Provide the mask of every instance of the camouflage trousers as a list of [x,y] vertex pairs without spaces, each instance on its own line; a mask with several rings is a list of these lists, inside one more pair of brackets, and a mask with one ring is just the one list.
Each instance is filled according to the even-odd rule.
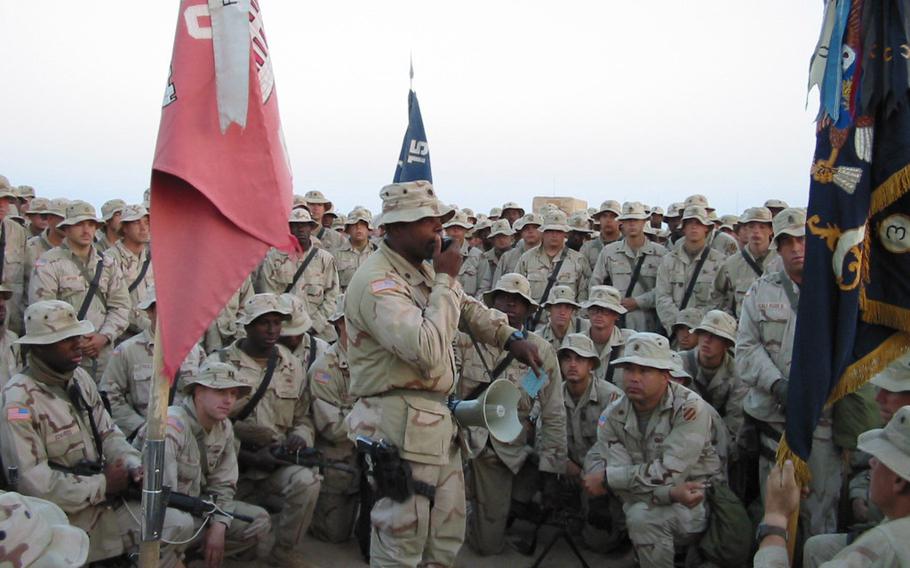
[[241,476],[235,497],[246,502],[268,507],[267,503],[280,506],[280,511],[274,524],[276,528],[274,541],[273,558],[280,561],[300,546],[311,523],[320,489],[321,477],[312,469],[294,465],[290,465],[276,469],[265,478],[255,479]]
[[517,475],[505,465],[489,444],[469,463],[469,476],[471,497],[468,518],[467,540],[470,546],[480,555],[493,555],[503,552],[506,526],[513,500],[523,503],[530,503],[537,489],[538,473],[533,464],[528,459]]
[[[87,559],[88,563],[138,551],[140,540],[140,527],[137,521],[141,514],[139,502],[131,501],[114,508],[107,508],[91,528],[82,527],[89,536],[90,545]],[[163,541],[172,542],[182,542],[190,539],[194,532],[192,518],[176,510],[167,508],[161,535]],[[183,544],[173,545],[162,542],[160,550],[160,568],[173,568],[177,566],[187,545]]]
[[398,504],[386,496],[376,501],[371,512],[372,531],[371,535],[370,564],[374,567],[454,566],[457,555],[464,541],[465,527],[465,510],[464,477],[459,446],[451,443],[448,465],[432,465],[409,462],[414,479],[435,486],[435,498],[432,505],[427,497],[416,494]]
[[[262,559],[267,558],[273,544],[270,516],[266,510],[260,507],[239,501],[235,501],[234,513],[254,518],[253,523],[232,519],[225,532],[225,539],[224,558],[238,558],[251,560],[255,558]],[[192,548],[201,546],[208,526],[189,546]],[[196,517],[191,517],[196,532],[202,526],[203,519]],[[189,517],[189,513],[179,513]],[[215,521],[208,521],[210,525]]]
[[[340,543],[348,540],[352,533],[359,504],[359,476],[341,470],[326,468],[324,472],[324,477],[316,506],[311,529],[313,536],[320,540],[333,543]],[[349,460],[351,464],[356,464],[356,455],[353,460]]]
[[826,534],[813,536],[806,541],[803,550],[803,568],[818,568],[838,554],[841,550],[847,546],[848,535],[845,533],[837,533],[833,534]]
[[628,533],[635,549],[639,565],[645,568],[674,568],[675,547],[694,543],[707,528],[707,512],[704,502],[691,509],[680,504],[658,505],[642,502],[624,504],[624,508]]

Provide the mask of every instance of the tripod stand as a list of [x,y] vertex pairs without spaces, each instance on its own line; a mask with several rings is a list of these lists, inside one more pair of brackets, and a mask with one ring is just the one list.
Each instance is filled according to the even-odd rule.
[[555,545],[560,539],[565,540],[583,568],[590,568],[586,561],[580,552],[569,531],[566,522],[559,527],[559,530],[535,561],[531,568],[538,568]]

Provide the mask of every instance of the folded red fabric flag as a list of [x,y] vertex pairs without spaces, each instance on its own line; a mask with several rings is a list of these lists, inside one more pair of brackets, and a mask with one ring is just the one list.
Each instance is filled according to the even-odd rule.
[[272,246],[291,251],[296,244],[287,227],[292,201],[291,176],[282,134],[271,64],[258,1],[242,0],[233,3],[183,0],[180,7],[169,78],[164,100],[151,179],[151,208],[152,254],[156,278],[157,315],[166,376],[173,378],[182,361],[229,299]]

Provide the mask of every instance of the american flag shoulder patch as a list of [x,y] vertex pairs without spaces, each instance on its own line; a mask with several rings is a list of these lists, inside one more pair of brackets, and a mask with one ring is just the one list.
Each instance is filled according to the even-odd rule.
[[602,413],[598,420],[598,426],[603,426],[606,422],[606,416],[603,414]]
[[30,410],[27,407],[13,406],[7,408],[7,420],[10,422],[21,421],[25,421],[30,420],[31,416]]
[[184,431],[184,426],[181,420],[176,417],[170,416],[167,419],[167,425],[171,427],[179,433]]
[[375,280],[371,282],[370,287],[373,294],[379,293],[390,290],[396,289],[399,286],[395,280],[388,278],[384,278],[386,279]]
[[328,384],[331,380],[331,376],[328,372],[324,371],[320,371],[314,374],[314,379],[321,384]]

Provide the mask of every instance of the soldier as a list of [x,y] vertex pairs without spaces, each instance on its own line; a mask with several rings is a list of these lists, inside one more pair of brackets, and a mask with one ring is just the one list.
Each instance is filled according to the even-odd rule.
[[340,291],[345,291],[354,273],[370,254],[378,247],[369,241],[369,237],[372,230],[372,217],[367,209],[355,208],[344,222],[344,231],[349,237],[334,253],[335,261],[338,273]]
[[488,217],[492,224],[499,220],[502,214],[502,209],[497,207],[491,208]]
[[0,284],[0,388],[6,384],[10,378],[20,371],[22,364],[19,345],[15,342],[18,338],[17,334],[7,329],[6,324],[7,306],[12,297],[12,291],[10,288]]
[[[738,253],[739,248],[738,242],[732,237],[726,234],[720,232],[715,228],[720,225],[720,221],[717,216],[714,208],[709,205],[707,200],[703,195],[695,194],[687,198],[684,203],[685,208],[696,206],[703,207],[707,213],[707,217],[710,222],[710,229],[707,238],[710,248],[717,250],[725,257]],[[682,221],[684,225],[685,217]]]
[[474,295],[479,298],[486,292],[493,288],[496,283],[493,279],[499,260],[512,247],[514,231],[510,226],[507,220],[502,219],[493,223],[489,237],[492,247],[481,255],[478,259],[478,277],[476,291]]
[[682,215],[684,208],[684,204],[681,202],[673,202],[668,208],[664,220],[670,233],[668,240],[668,250],[670,247],[669,245],[674,243],[682,237]]
[[[742,403],[749,387],[740,380],[736,372],[733,351],[736,339],[737,323],[730,315],[720,310],[710,310],[693,330],[697,340],[697,349],[683,350],[680,354],[684,369],[693,379],[687,386],[698,394],[720,414],[727,428],[729,440],[734,443],[743,423]],[[735,448],[735,444],[731,444],[731,449]]]
[[651,209],[649,223],[652,228],[656,230],[660,230],[662,228],[664,213],[663,207],[656,206]]
[[593,271],[597,264],[598,258],[602,250],[606,245],[617,241],[621,239],[620,228],[618,217],[623,213],[619,202],[612,200],[607,200],[602,203],[599,210],[593,216],[595,222],[599,227],[599,235],[585,244],[580,251],[588,261],[590,269]]
[[18,201],[17,194],[5,177],[0,176],[0,246],[3,250],[3,256],[0,262],[0,283],[12,290],[12,297],[8,306],[7,326],[13,331],[19,334],[22,330],[22,315],[25,308],[24,293],[24,281],[25,245],[29,233],[10,216],[11,211]]
[[632,330],[624,330],[617,324],[621,316],[627,312],[621,304],[619,291],[611,286],[601,285],[591,287],[589,298],[582,306],[586,312],[591,325],[586,334],[592,339],[595,350],[602,364],[594,371],[597,379],[621,385],[622,370],[615,366],[614,361],[622,356],[627,337],[632,334]]
[[590,228],[590,221],[585,211],[579,211],[570,216],[567,221],[570,228],[566,242],[566,246],[573,250],[579,251],[586,242],[595,233]]
[[316,337],[309,332],[312,327],[312,321],[306,311],[306,307],[301,300],[291,293],[281,294],[281,299],[292,317],[282,325],[279,343],[288,348],[300,361],[303,365],[305,372],[309,370],[317,358],[328,350],[329,344],[325,341]]
[[122,274],[130,296],[131,308],[128,327],[121,340],[126,339],[150,328],[149,320],[138,306],[154,287],[154,272],[151,263],[149,215],[147,209],[140,205],[126,205],[121,212],[119,235],[122,237],[106,250],[104,254],[112,258]]
[[501,217],[502,218],[506,219],[513,228],[516,221],[525,215],[525,210],[516,203],[511,201],[503,203]]
[[103,256],[92,245],[94,235],[99,223],[93,206],[83,201],[70,202],[66,212],[66,217],[58,226],[67,234],[63,244],[45,253],[36,261],[34,270],[29,282],[28,296],[30,304],[41,300],[60,299],[70,304],[89,320],[97,331],[88,333],[83,348],[85,356],[81,364],[95,381],[99,381],[109,358],[114,344],[127,327],[132,306],[126,284],[120,270],[112,258]]
[[[109,363],[104,370],[99,386],[100,390],[108,395],[113,420],[130,441],[134,439],[141,427],[145,424],[150,397],[153,371],[153,354],[155,338],[156,300],[153,288],[138,306],[150,322],[150,326],[142,332],[118,345],[114,350]],[[200,366],[206,357],[202,349],[197,343],[191,350],[177,372],[172,388],[170,404],[174,404],[175,399],[186,382],[197,375]]]
[[464,294],[456,279],[463,256],[455,249],[440,250],[440,226],[454,214],[436,198],[432,185],[424,180],[388,185],[381,192],[386,239],[355,275],[347,291],[345,311],[352,395],[360,398],[347,418],[350,434],[386,439],[398,452],[422,490],[399,503],[384,495],[376,501],[371,512],[372,534],[370,557],[372,566],[416,566],[421,563],[451,566],[464,539],[464,484],[459,446],[454,442],[455,428],[445,400],[455,387],[453,341],[460,321],[483,343],[505,346],[518,360],[530,364],[539,373],[542,362],[534,347],[499,313]]
[[[131,516],[131,510],[139,511],[138,503],[126,504],[119,498],[130,482],[139,483],[142,477],[140,453],[130,446],[105,409],[93,380],[79,366],[82,355],[81,343],[95,328],[89,320],[79,321],[71,305],[58,299],[31,304],[25,314],[26,334],[17,342],[29,346],[27,368],[8,382],[2,392],[3,413],[0,417],[0,452],[6,467],[17,467],[19,474],[18,489],[21,493],[49,500],[66,511],[72,524],[86,531],[90,539],[88,563],[119,556],[137,546],[139,525]],[[166,516],[162,538],[171,542],[186,541],[193,533],[193,525],[169,512]],[[180,546],[163,545],[161,566],[177,566]]]
[[464,257],[459,274],[458,279],[466,293],[472,296],[476,295],[478,286],[482,278],[480,267],[482,254],[478,249],[470,247],[465,239],[466,233],[474,226],[468,221],[466,213],[458,210],[455,215],[443,226],[446,236],[453,240],[452,246],[458,247]]
[[695,393],[670,380],[670,371],[673,367],[669,345],[665,337],[642,331],[631,336],[626,347],[626,355],[616,363],[624,366],[625,395],[609,405],[598,420],[597,441],[586,456],[584,486],[591,497],[615,493],[622,501],[629,533],[641,567],[673,567],[674,546],[696,542],[707,526],[707,512],[703,501],[705,483],[722,474],[720,461],[711,440],[711,415],[706,410],[706,403]]
[[724,215],[720,218],[721,223],[718,230],[727,234],[736,239],[738,244],[741,248],[745,246],[745,242],[741,240],[738,230],[740,223],[740,217],[737,215],[730,214]]
[[231,343],[242,334],[242,327],[236,323],[242,306],[254,295],[252,276],[248,276],[233,295],[206,331],[204,338],[204,349],[206,353],[211,353]]
[[[163,479],[163,484],[175,491],[194,497],[211,499],[220,509],[208,519],[208,527],[202,535],[201,552],[208,566],[221,566],[223,558],[251,557],[250,551],[255,551],[257,557],[266,557],[272,521],[266,509],[234,499],[239,475],[232,424],[227,417],[237,400],[250,395],[251,386],[238,380],[236,369],[229,364],[217,362],[206,362],[196,376],[188,377],[182,387],[186,396],[181,403],[172,405],[168,408]],[[200,529],[203,521],[181,512],[185,520]],[[252,523],[238,520],[224,513],[243,515],[255,519]],[[140,436],[136,445],[142,444],[144,436]]]
[[[566,465],[566,430],[562,396],[562,381],[555,349],[536,333],[526,334],[528,340],[536,345],[543,361],[544,382],[535,393],[523,384],[530,368],[511,356],[506,350],[489,345],[481,345],[472,334],[460,333],[456,340],[456,357],[463,362],[458,387],[460,398],[473,399],[496,378],[508,379],[522,390],[517,411],[524,430],[511,443],[505,443],[491,437],[485,428],[470,428],[467,435],[471,456],[469,465],[472,506],[468,521],[467,539],[471,546],[482,555],[500,554],[503,549],[505,531],[510,509],[519,510],[529,505],[539,480],[544,480],[544,487],[552,490],[556,475],[563,475]],[[484,294],[484,303],[506,314],[511,325],[519,330],[538,306],[531,296],[527,279],[519,274],[512,273],[503,276],[494,289]],[[539,405],[539,416],[531,417],[532,408]],[[532,452],[538,458],[536,464],[528,458]]]
[[[49,200],[44,213],[35,214],[46,222],[46,227],[39,235],[29,238],[26,243],[26,257],[24,269],[24,291],[28,291],[28,285],[35,263],[42,254],[63,243],[65,235],[59,227],[59,223],[65,219],[66,201],[62,199]],[[39,201],[36,205],[36,209],[41,210],[43,205]]]
[[664,256],[658,271],[655,292],[655,300],[658,317],[669,333],[679,311],[691,307],[706,310],[719,308],[722,300],[714,285],[717,274],[725,256],[710,246],[708,239],[712,225],[704,208],[699,206],[690,206],[685,209],[683,215],[683,225],[684,237],[670,253]]
[[[586,545],[593,550],[603,553],[610,552],[626,537],[621,505],[615,497],[602,499],[588,499],[582,485],[584,458],[596,441],[598,419],[607,405],[613,402],[623,395],[623,390],[608,382],[596,379],[593,372],[602,364],[590,338],[582,334],[568,334],[557,353],[564,382],[563,395],[567,420],[567,440],[568,456],[566,475],[574,490],[580,490],[583,517],[585,521],[582,534]],[[600,518],[601,522],[593,524],[592,519]]]
[[[322,225],[322,218],[324,213],[332,209],[332,203],[319,191],[313,190],[306,193],[304,197],[309,214],[316,226],[313,230],[316,237],[325,249],[332,252],[340,248],[344,241],[343,236],[339,235]],[[327,315],[331,314],[334,308],[334,306],[329,310]]]
[[585,301],[588,296],[588,284],[591,272],[589,263],[581,253],[570,249],[565,244],[566,234],[569,230],[564,212],[556,210],[544,217],[542,244],[524,253],[519,260],[516,272],[525,276],[530,282],[532,296],[539,302],[543,302],[549,293],[549,288],[556,285],[567,285],[573,289],[577,301]]
[[114,245],[120,237],[119,233],[123,208],[127,205],[123,199],[113,199],[104,203],[101,209],[102,217],[101,224],[96,233],[95,246],[99,253],[103,252]]
[[754,281],[763,275],[766,269],[777,257],[776,252],[769,250],[772,236],[772,217],[768,208],[747,208],[740,220],[742,231],[747,239],[746,243],[737,254],[733,254],[724,261],[715,280],[715,286],[723,298],[722,308],[736,317],[741,311],[742,300]]
[[[872,567],[889,567],[906,566],[910,553],[910,452],[910,408],[902,407],[883,429],[874,429],[859,435],[858,448],[872,455],[871,466],[871,498],[886,516],[883,522],[867,532],[837,553],[830,561],[822,564],[825,568]],[[782,466],[775,466],[768,477],[763,521],[758,530],[759,549],[754,558],[755,568],[788,567],[787,534],[788,520],[800,507],[800,489],[795,480],[793,463],[789,461]],[[812,565],[808,556],[804,565]]]
[[333,210],[327,210],[322,216],[320,223],[322,227],[328,230],[332,230],[335,224],[339,217],[338,213]]
[[581,333],[587,331],[591,323],[586,319],[579,317],[578,312],[582,306],[575,301],[574,291],[569,286],[554,286],[550,293],[549,297],[542,307],[548,311],[548,323],[539,325],[534,331],[548,342],[557,351],[562,344],[563,338],[569,333]]
[[[749,388],[744,401],[744,413],[753,419],[759,434],[759,480],[765,480],[775,459],[778,443],[785,426],[785,408],[798,304],[804,264],[805,214],[799,209],[786,209],[774,218],[774,239],[771,246],[778,251],[784,270],[765,274],[754,283],[745,296],[736,343],[736,372]],[[812,450],[808,463],[812,476],[805,508],[809,516],[808,530],[811,535],[835,532],[837,504],[841,483],[841,461],[833,441],[831,408],[824,410],[813,434]]]
[[208,360],[230,363],[237,371],[236,379],[252,387],[252,396],[245,395],[238,399],[230,413],[236,436],[241,443],[239,458],[241,469],[236,498],[256,504],[281,507],[277,517],[276,541],[269,562],[281,566],[301,566],[300,545],[311,522],[320,487],[320,478],[315,470],[276,459],[274,454],[280,447],[292,454],[301,449],[314,446],[314,432],[310,409],[310,395],[303,365],[285,346],[278,344],[282,323],[289,318],[290,312],[278,296],[271,294],[256,294],[245,303],[237,322],[244,327],[246,337],[234,341],[230,346],[210,355]]
[[313,246],[311,234],[319,226],[304,209],[293,209],[289,221],[290,229],[297,239],[302,251],[298,253],[287,253],[275,248],[269,250],[259,269],[256,287],[257,292],[275,294],[292,293],[304,301],[316,336],[330,342],[336,339],[334,330],[327,319],[334,311],[340,289],[337,271],[333,255],[323,249]]
[[350,394],[350,376],[347,354],[348,337],[346,333],[342,298],[330,319],[340,339],[318,358],[308,373],[308,380],[313,401],[312,405],[316,436],[315,447],[320,450],[327,461],[346,466],[348,471],[332,468],[323,469],[324,476],[310,531],[319,539],[328,542],[339,543],[348,540],[353,529],[359,502],[359,485],[358,456],[355,446],[348,436],[349,432],[345,420],[357,399]]
[[680,351],[695,349],[698,343],[694,330],[700,323],[703,317],[703,310],[696,308],[688,308],[678,312],[677,317],[671,329],[670,338],[671,347]]
[[27,215],[31,209],[31,202],[35,199],[36,195],[35,189],[28,185],[19,185],[16,192],[18,197],[17,207],[23,215]]
[[520,238],[514,246],[503,254],[498,263],[492,281],[493,283],[497,282],[502,275],[507,273],[514,272],[517,266],[518,261],[523,253],[539,245],[541,240],[542,235],[540,228],[542,225],[542,219],[538,214],[531,213],[525,215],[514,223],[513,230],[518,234]]
[[638,331],[659,331],[660,325],[655,308],[655,289],[657,274],[662,258],[666,253],[666,249],[648,240],[643,232],[647,215],[642,204],[637,202],[628,202],[623,204],[622,213],[618,218],[623,236],[622,240],[604,246],[596,261],[591,280],[591,286],[605,284],[615,287],[622,296],[621,304],[628,312],[624,318],[624,327]]
[[48,208],[50,204],[49,200],[45,198],[34,198],[28,210],[24,213],[28,221],[28,233],[29,238],[40,235],[48,226]]

